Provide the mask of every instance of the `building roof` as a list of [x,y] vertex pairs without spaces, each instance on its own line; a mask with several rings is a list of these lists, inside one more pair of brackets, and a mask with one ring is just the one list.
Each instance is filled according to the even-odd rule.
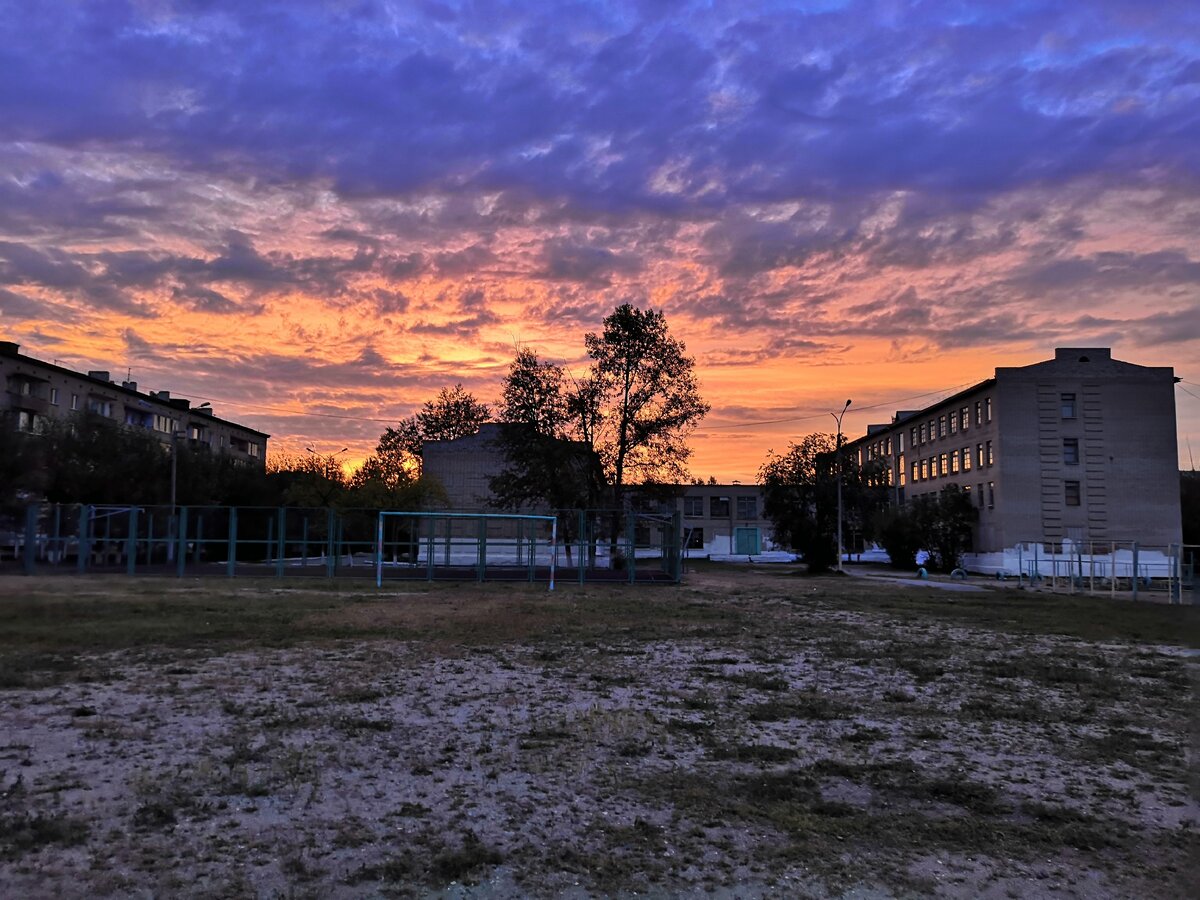
[[183,398],[174,398],[139,391],[116,382],[103,380],[84,373],[19,353],[19,344],[8,341],[0,341],[0,357],[14,358],[22,362],[31,364],[47,370],[86,381],[90,380],[107,389],[135,398],[145,403],[157,404],[192,413],[198,416],[266,438],[270,437],[269,433],[262,432],[240,423],[221,418],[202,408],[191,408],[190,401]]

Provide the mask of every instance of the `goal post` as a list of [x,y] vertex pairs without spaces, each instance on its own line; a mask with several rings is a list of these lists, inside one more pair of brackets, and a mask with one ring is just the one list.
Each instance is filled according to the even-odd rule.
[[[377,520],[375,558],[377,588],[382,586],[385,566],[402,566],[410,571],[417,566],[425,566],[428,580],[432,580],[438,565],[436,556],[441,555],[444,568],[463,569],[469,566],[475,568],[477,580],[485,580],[488,566],[502,567],[527,566],[532,580],[537,566],[539,541],[533,528],[527,538],[524,530],[530,526],[548,525],[550,533],[547,554],[550,592],[555,589],[557,550],[557,516],[548,515],[380,510]],[[388,561],[387,522],[399,520],[411,522],[403,545],[408,559],[399,561],[399,540],[392,542],[392,561]],[[517,535],[492,536],[488,534],[489,524],[510,525]]]

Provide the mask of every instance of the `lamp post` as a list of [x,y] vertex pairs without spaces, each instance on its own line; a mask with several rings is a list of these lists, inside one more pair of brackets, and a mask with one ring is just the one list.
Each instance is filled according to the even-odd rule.
[[837,430],[835,450],[837,489],[837,570],[840,574],[843,570],[843,545],[842,524],[843,518],[841,449],[842,437],[842,419],[852,401],[848,398],[839,414],[829,413],[834,417],[837,424]]

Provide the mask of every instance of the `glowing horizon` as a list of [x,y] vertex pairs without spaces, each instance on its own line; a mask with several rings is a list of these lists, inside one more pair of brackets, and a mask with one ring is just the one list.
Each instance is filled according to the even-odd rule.
[[214,403],[218,415],[272,434],[271,451],[350,448],[348,462],[367,456],[382,431],[455,382],[491,403],[518,344],[577,371],[586,365],[582,339],[620,302],[659,309],[693,356],[711,413],[692,438],[694,476],[751,481],[769,450],[834,425],[829,415],[851,396],[847,434],[992,376],[994,369],[1052,358],[1055,346],[1106,346],[1126,362],[1174,367],[1181,466],[1200,448],[1200,49],[1183,35],[1200,33],[1200,13],[1105,1],[1076,12],[1037,2],[1012,13],[989,5],[927,4],[900,14],[871,4],[835,3],[810,11],[771,4],[579,3],[569,17],[507,4],[356,5],[207,3],[204,8],[163,0],[143,5],[38,4],[15,10],[3,23],[0,105],[0,339],[71,368],[129,371],[142,388]]

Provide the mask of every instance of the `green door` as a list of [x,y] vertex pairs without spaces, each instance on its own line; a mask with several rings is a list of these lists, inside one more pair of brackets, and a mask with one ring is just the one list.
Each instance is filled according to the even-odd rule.
[[760,529],[752,527],[736,527],[735,532],[735,554],[740,555],[756,555],[761,552],[760,537]]

